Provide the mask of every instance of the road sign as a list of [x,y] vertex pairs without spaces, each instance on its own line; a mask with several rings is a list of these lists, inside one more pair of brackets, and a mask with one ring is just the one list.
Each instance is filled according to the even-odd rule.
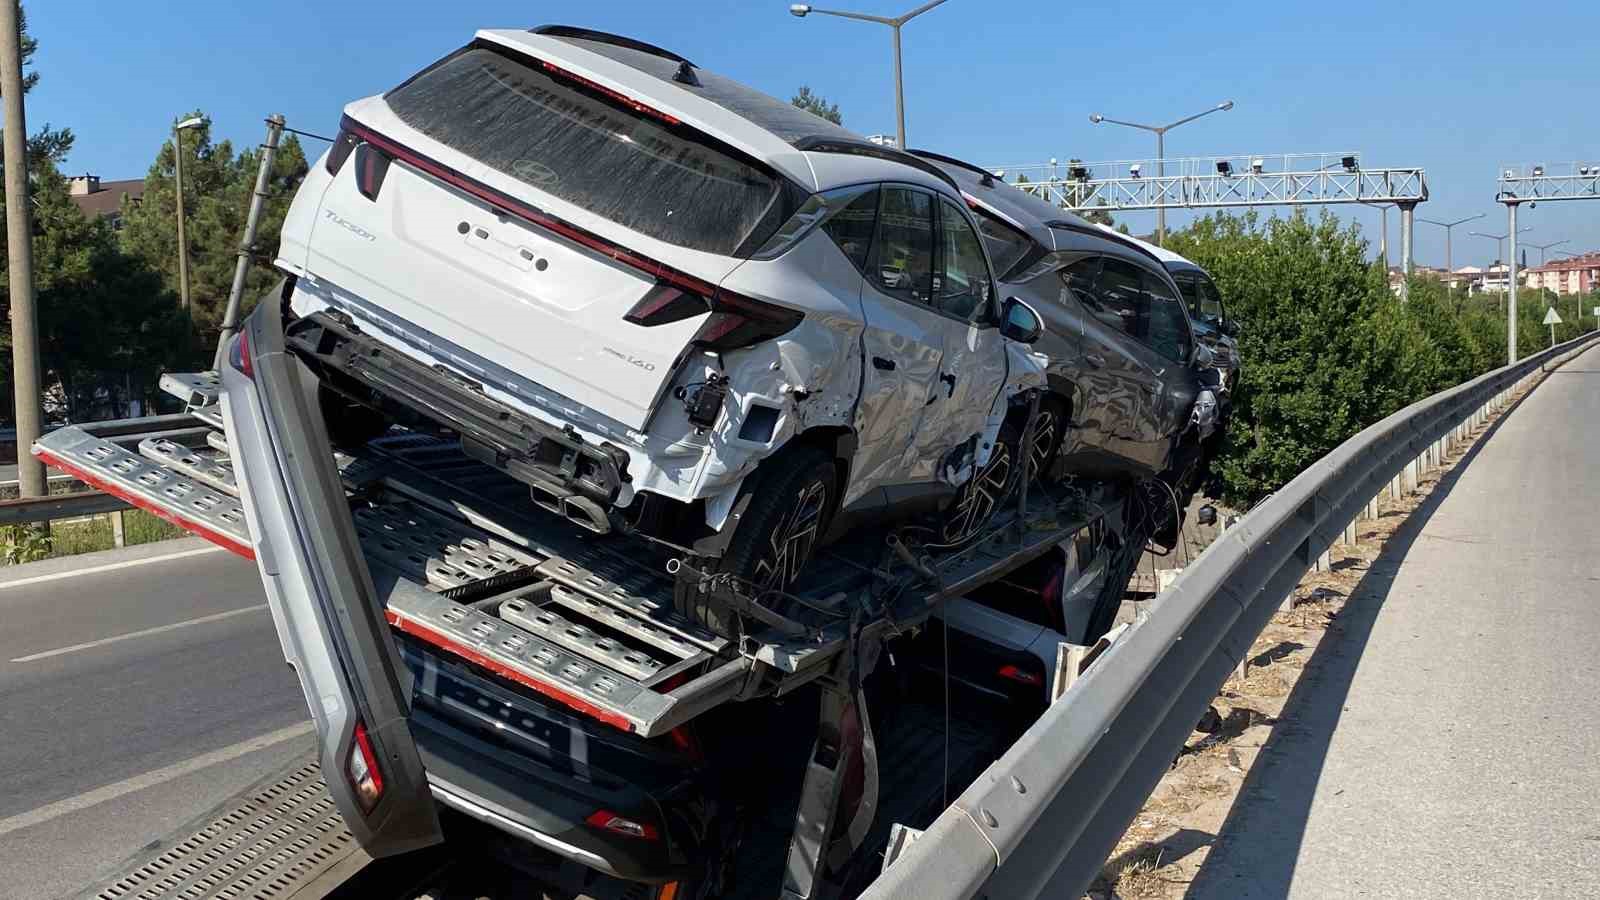
[[1553,306],[1548,309],[1542,324],[1548,325],[1561,324],[1563,321]]
[[1592,311],[1594,316],[1598,319],[1600,319],[1600,306],[1595,306]]

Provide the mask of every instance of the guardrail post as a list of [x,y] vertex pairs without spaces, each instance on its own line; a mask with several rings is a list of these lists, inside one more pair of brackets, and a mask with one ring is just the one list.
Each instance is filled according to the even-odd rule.
[[1380,518],[1379,501],[1379,495],[1376,495],[1367,503],[1365,515],[1368,520],[1375,521]]
[[1396,474],[1391,480],[1389,488],[1390,496],[1391,500],[1399,501],[1403,495],[1402,474]]
[[123,548],[125,544],[124,512],[121,510],[116,510],[108,514],[112,528],[113,546],[116,548]]
[[1345,545],[1352,548],[1357,544],[1357,518],[1353,518],[1345,527],[1342,536],[1342,540]]

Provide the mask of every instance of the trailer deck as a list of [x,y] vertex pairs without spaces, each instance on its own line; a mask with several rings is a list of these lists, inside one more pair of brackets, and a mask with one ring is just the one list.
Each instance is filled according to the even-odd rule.
[[[591,535],[528,501],[527,485],[465,454],[458,440],[394,430],[353,454],[336,454],[364,557],[393,627],[596,719],[645,737],[662,735],[724,702],[785,693],[831,673],[834,661],[851,646],[921,625],[943,598],[960,596],[1015,569],[1083,529],[1104,509],[1085,494],[1061,504],[999,513],[989,535],[956,552],[936,554],[908,548],[893,553],[892,532],[872,532],[828,547],[793,592],[806,602],[794,619],[754,630],[735,643],[677,615],[671,602],[674,555],[664,548],[627,535]],[[162,385],[191,405],[186,414],[63,427],[42,438],[34,451],[50,463],[244,556],[254,552],[221,432],[217,380],[212,373],[165,377]]]

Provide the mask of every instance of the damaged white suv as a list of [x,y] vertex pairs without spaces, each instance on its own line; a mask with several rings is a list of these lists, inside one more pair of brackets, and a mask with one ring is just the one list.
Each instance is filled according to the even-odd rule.
[[[673,543],[761,589],[788,587],[821,540],[867,518],[938,512],[946,542],[975,535],[1015,482],[1019,396],[1041,383],[1040,364],[1025,351],[1042,327],[1036,313],[1021,303],[1000,304],[982,242],[957,187],[939,170],[644,43],[581,29],[547,26],[533,31],[488,31],[386,94],[349,104],[336,142],[302,185],[284,225],[278,265],[291,275],[289,342],[320,369],[335,439],[364,439],[403,409],[457,433],[468,452],[529,484],[533,500],[595,532],[634,531]],[[695,616],[724,633],[734,626],[726,610],[694,608]]]

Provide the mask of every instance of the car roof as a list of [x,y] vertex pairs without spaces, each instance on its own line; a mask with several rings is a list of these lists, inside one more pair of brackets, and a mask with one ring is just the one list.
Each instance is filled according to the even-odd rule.
[[1205,272],[1204,268],[1183,256],[1165,248],[1132,236],[1123,234],[1105,225],[1097,223],[1097,227],[1122,239],[1133,243],[1143,248],[1164,265],[1171,272],[1187,271],[1196,271]]
[[[604,87],[648,104],[768,164],[808,191],[821,191],[866,180],[896,180],[942,186],[947,192],[957,189],[941,171],[910,154],[871,143],[866,138],[796,106],[693,63],[677,53],[624,36],[570,26],[548,25],[528,31],[500,30],[480,31],[477,38],[541,58],[549,58]],[[851,158],[848,164],[816,165],[816,159],[824,154]]]
[[1040,198],[1023,191],[976,165],[951,157],[925,150],[913,150],[912,153],[932,163],[952,179],[968,200],[989,214],[1022,231],[1047,250],[1059,249],[1053,224],[1075,229],[1090,227],[1087,221]]

